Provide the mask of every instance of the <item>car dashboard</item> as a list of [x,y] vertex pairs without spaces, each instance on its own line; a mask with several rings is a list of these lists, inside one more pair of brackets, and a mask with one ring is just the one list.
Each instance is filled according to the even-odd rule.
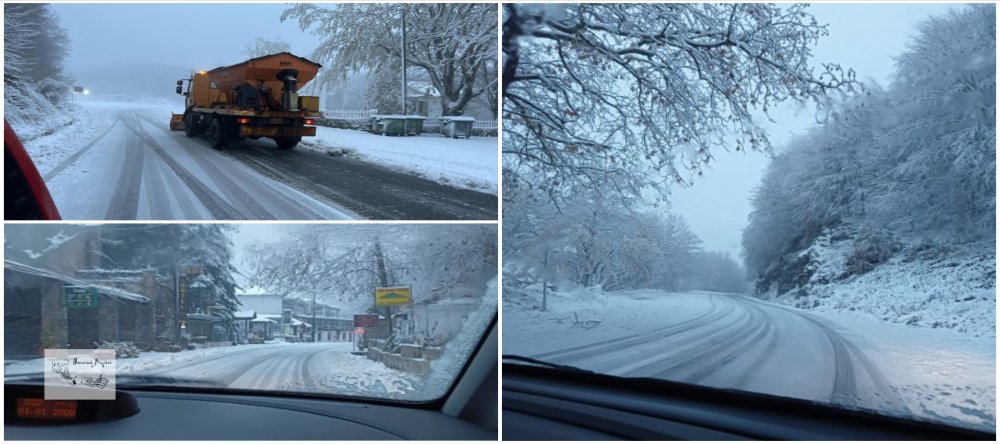
[[[427,406],[398,406],[369,402],[244,394],[121,390],[125,397],[132,397],[139,410],[100,420],[77,421],[64,419],[43,420],[18,418],[13,409],[7,408],[4,430],[6,440],[163,440],[386,440],[407,439],[430,440],[497,440],[497,433],[470,422],[446,414]],[[37,387],[5,384],[5,402],[15,402],[20,393],[37,393]],[[81,410],[85,410],[96,403],[85,404],[81,401]],[[81,416],[93,416],[81,411]]]

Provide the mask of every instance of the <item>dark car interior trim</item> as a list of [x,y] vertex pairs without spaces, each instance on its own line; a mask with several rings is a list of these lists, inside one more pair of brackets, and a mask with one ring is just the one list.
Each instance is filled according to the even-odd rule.
[[503,367],[503,435],[505,440],[551,440],[606,439],[611,436],[621,439],[707,440],[762,439],[793,440],[996,440],[993,433],[887,416],[868,411],[848,410],[809,401],[730,390],[725,390],[647,378],[629,378],[505,363]]

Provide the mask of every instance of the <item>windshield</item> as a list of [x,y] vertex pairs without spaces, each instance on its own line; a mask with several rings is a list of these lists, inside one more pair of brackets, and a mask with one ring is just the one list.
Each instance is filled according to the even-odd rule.
[[837,407],[988,431],[996,427],[996,260],[995,256],[996,36],[994,5],[824,4],[594,4],[554,5],[504,4],[504,71],[503,352],[511,364],[567,366],[622,377],[645,377],[815,401]]
[[463,225],[119,224],[97,225],[49,224],[6,224],[4,228],[4,381],[42,381],[46,349],[115,349],[118,386],[203,387],[258,390],[288,394],[347,396],[422,402],[438,399],[448,391],[497,315],[497,225]]

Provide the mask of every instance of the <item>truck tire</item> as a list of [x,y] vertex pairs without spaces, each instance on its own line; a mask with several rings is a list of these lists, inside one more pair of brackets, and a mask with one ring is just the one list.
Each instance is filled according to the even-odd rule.
[[292,149],[301,141],[301,137],[275,137],[274,139],[276,143],[279,150],[288,150]]
[[187,137],[194,137],[202,133],[202,129],[196,124],[193,112],[188,112],[184,114],[185,133]]
[[209,128],[209,139],[212,147],[220,150],[226,148],[227,142],[221,117],[213,118]]

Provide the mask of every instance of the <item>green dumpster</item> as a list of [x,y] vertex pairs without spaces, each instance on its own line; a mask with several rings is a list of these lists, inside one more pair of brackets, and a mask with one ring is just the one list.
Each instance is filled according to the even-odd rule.
[[399,136],[405,134],[405,130],[406,116],[394,115],[380,115],[378,116],[374,116],[376,122],[373,126],[374,132],[384,134],[382,135]]
[[441,125],[440,129],[441,133],[447,137],[456,138],[463,137],[468,139],[471,135],[471,131],[475,118],[471,117],[457,116],[443,116],[441,119]]
[[418,135],[422,133],[422,128],[424,121],[425,117],[416,115],[412,115],[408,116],[405,116],[405,135]]

